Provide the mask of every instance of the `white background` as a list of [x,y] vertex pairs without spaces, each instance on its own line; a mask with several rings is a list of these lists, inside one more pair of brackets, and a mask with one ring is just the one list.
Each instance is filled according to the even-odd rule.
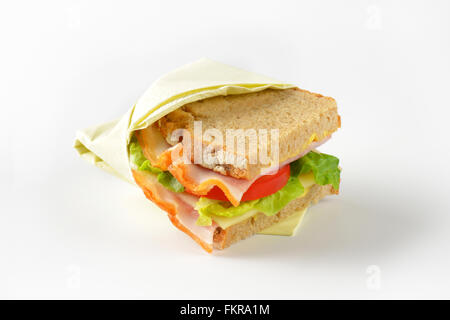
[[[449,111],[450,1],[241,1],[122,1],[11,1],[0,4],[0,96],[2,142],[0,150],[0,298],[289,298],[450,298]],[[174,228],[164,214],[145,198],[140,190],[82,161],[72,148],[75,130],[116,118],[123,114],[155,79],[164,73],[201,57],[206,57],[296,84],[300,87],[335,97],[342,117],[342,127],[321,150],[339,156],[343,169],[341,195],[326,200],[311,208],[298,235],[294,238],[256,236],[217,254],[207,255],[189,237]]]

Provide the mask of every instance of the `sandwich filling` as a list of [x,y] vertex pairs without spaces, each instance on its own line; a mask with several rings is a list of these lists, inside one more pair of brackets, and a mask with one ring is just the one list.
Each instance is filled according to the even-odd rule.
[[217,96],[188,103],[165,115],[145,129],[135,131],[128,148],[133,177],[146,196],[167,212],[172,223],[190,236],[209,252],[214,248],[222,249],[233,243],[281,222],[329,194],[338,193],[340,178],[339,161],[336,157],[318,152],[316,148],[328,140],[341,125],[335,99],[295,88],[281,90],[268,89],[253,93]]
[[321,142],[312,143],[299,155],[282,163],[276,173],[262,174],[251,180],[239,179],[223,175],[198,165],[182,161],[183,146],[181,142],[172,146],[167,143],[157,128],[152,126],[136,133],[129,145],[129,154],[132,171],[135,181],[143,190],[146,196],[167,212],[172,223],[193,238],[208,252],[212,252],[214,232],[218,226],[224,229],[251,217],[261,212],[268,216],[275,215],[290,202],[307,194],[310,187],[315,184],[322,185],[332,185],[336,193],[339,188],[340,177],[339,160],[335,157],[312,150]]

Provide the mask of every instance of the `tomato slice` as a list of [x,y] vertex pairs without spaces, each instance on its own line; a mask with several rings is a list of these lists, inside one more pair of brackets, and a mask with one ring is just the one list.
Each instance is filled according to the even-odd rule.
[[[244,194],[241,201],[246,201],[258,199],[272,194],[276,192],[285,186],[289,178],[290,174],[290,168],[289,164],[288,164],[278,170],[278,172],[272,175],[266,175],[262,176],[255,181]],[[214,186],[205,197],[211,199],[219,200],[224,201],[229,201],[225,195],[221,189],[216,186]]]

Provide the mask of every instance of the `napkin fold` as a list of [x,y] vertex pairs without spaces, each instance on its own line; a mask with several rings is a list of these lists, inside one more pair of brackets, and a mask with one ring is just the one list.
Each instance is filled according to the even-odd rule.
[[134,184],[129,163],[128,146],[133,131],[146,128],[164,116],[188,103],[212,97],[255,92],[269,88],[278,89],[288,89],[296,86],[285,83],[257,74],[204,58],[184,66],[166,74],[154,82],[128,111],[119,119],[81,130],[77,131],[74,147],[81,157],[91,163]]

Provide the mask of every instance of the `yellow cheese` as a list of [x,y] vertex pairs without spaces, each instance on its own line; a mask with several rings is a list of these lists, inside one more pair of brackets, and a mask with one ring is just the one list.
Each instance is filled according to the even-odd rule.
[[306,208],[303,210],[295,213],[283,220],[278,223],[267,228],[257,233],[260,234],[271,235],[294,236],[301,223],[304,216],[308,208]]
[[259,212],[256,210],[251,210],[239,216],[232,217],[228,217],[220,216],[213,215],[212,218],[222,229],[225,229],[233,225],[243,221],[253,216]]
[[279,160],[281,161],[279,162],[283,162],[290,158],[294,157],[298,154],[304,151],[314,142],[322,141],[324,139],[328,137],[329,138],[334,131],[326,131],[326,130],[321,133],[323,134],[313,133],[309,138],[302,146],[299,150],[292,150],[292,153],[288,155],[284,158]]
[[305,189],[305,191],[302,195],[302,197],[306,194],[310,187],[315,184],[315,181],[314,176],[312,172],[310,172],[306,174],[301,174],[299,177],[299,179],[301,183]]

